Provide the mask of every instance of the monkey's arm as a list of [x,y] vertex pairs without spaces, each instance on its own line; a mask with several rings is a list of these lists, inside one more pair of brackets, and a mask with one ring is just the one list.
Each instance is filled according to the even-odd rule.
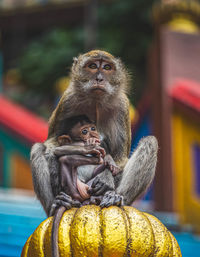
[[117,165],[113,159],[111,155],[110,156],[109,154],[105,156],[104,161],[104,165],[108,167],[112,173],[113,176],[117,175],[120,171],[119,167]]
[[105,156],[105,151],[102,147],[95,145],[75,145],[62,145],[64,146],[57,147],[55,148],[54,153],[56,156],[60,157],[64,155],[83,155],[85,156],[89,154],[93,156],[98,156],[96,157],[101,158],[101,156]]
[[32,176],[35,193],[43,206],[45,211],[48,215],[54,198],[51,185],[51,181],[48,163],[45,156],[46,146],[41,143],[37,143],[32,147],[31,152],[31,162]]

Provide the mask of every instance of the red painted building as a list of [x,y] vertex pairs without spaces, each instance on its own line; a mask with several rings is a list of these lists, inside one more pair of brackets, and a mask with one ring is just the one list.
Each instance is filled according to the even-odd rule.
[[32,182],[29,161],[30,147],[36,142],[43,142],[47,137],[48,130],[48,126],[47,122],[38,117],[29,111],[18,105],[10,101],[1,95],[0,96],[0,162],[0,186],[7,187],[11,187],[28,189],[32,189]]

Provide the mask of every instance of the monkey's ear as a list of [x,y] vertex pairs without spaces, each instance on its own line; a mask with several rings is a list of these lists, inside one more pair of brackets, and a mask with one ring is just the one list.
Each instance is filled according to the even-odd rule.
[[63,136],[59,136],[57,140],[58,140],[59,145],[63,145],[72,143],[71,137],[68,135],[61,135]]

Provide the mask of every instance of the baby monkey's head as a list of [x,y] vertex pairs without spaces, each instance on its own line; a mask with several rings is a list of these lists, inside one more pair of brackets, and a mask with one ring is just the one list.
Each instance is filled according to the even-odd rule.
[[58,135],[57,140],[59,145],[72,144],[72,143],[81,142],[85,143],[89,141],[91,138],[96,143],[100,143],[100,137],[95,125],[94,122],[90,121],[88,117],[84,115],[78,115],[80,116],[76,116],[69,118],[67,118],[63,123],[63,127],[60,132],[60,135]]

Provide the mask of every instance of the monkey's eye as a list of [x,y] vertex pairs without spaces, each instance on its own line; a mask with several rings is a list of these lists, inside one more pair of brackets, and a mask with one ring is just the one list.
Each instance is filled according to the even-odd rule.
[[111,70],[112,68],[110,64],[105,64],[103,67],[103,69],[107,70]]
[[92,63],[87,66],[91,69],[97,69],[97,65],[94,63]]
[[85,129],[84,129],[80,132],[84,135],[85,135],[89,132]]
[[91,131],[96,131],[96,128],[95,127],[91,127]]

